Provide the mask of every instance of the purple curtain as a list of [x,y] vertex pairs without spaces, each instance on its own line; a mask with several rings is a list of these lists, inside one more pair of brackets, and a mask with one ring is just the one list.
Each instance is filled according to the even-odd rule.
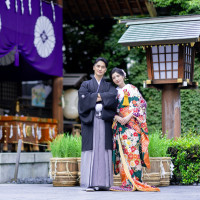
[[[53,16],[53,9],[51,5],[42,1],[42,16],[41,13],[40,0],[31,0],[31,6],[28,5],[29,0],[10,0],[10,7],[7,7],[5,0],[1,0],[0,3],[0,57],[7,55],[10,51],[15,50],[15,66],[19,66],[19,68],[23,68],[27,64],[31,68],[30,72],[35,70],[45,75],[56,76],[62,76],[63,61],[62,56],[62,9],[57,5],[54,6],[55,10],[55,22]],[[17,2],[18,9],[16,10],[15,2]],[[4,68],[6,71],[6,66],[0,66],[0,68]],[[30,15],[30,7],[32,11]],[[24,61],[20,60],[23,59]]]

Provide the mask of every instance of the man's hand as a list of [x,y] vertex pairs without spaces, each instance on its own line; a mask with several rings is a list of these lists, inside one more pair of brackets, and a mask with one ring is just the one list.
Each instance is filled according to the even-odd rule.
[[102,101],[100,94],[98,93],[97,99],[96,102]]

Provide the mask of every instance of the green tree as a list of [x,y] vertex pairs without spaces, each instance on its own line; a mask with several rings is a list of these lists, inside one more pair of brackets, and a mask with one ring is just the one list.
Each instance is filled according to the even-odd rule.
[[200,4],[199,0],[151,0],[149,1],[153,2],[156,7],[163,7],[168,8],[169,14],[170,15],[178,15],[195,14],[200,14]]

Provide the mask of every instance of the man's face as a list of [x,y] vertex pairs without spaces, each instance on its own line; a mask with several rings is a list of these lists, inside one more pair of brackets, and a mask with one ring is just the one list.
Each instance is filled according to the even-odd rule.
[[103,61],[99,61],[93,66],[94,74],[97,76],[102,76],[102,78],[107,70],[105,63]]

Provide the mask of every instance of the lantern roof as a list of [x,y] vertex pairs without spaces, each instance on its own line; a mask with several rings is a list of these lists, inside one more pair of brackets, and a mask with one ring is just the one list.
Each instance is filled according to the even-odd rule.
[[119,43],[125,46],[136,46],[153,45],[172,44],[189,43],[198,42],[200,35],[200,15],[188,15],[186,16],[163,17],[151,18],[145,18],[141,19],[129,20],[120,21],[120,23],[125,23],[128,28],[122,36],[118,42]]

